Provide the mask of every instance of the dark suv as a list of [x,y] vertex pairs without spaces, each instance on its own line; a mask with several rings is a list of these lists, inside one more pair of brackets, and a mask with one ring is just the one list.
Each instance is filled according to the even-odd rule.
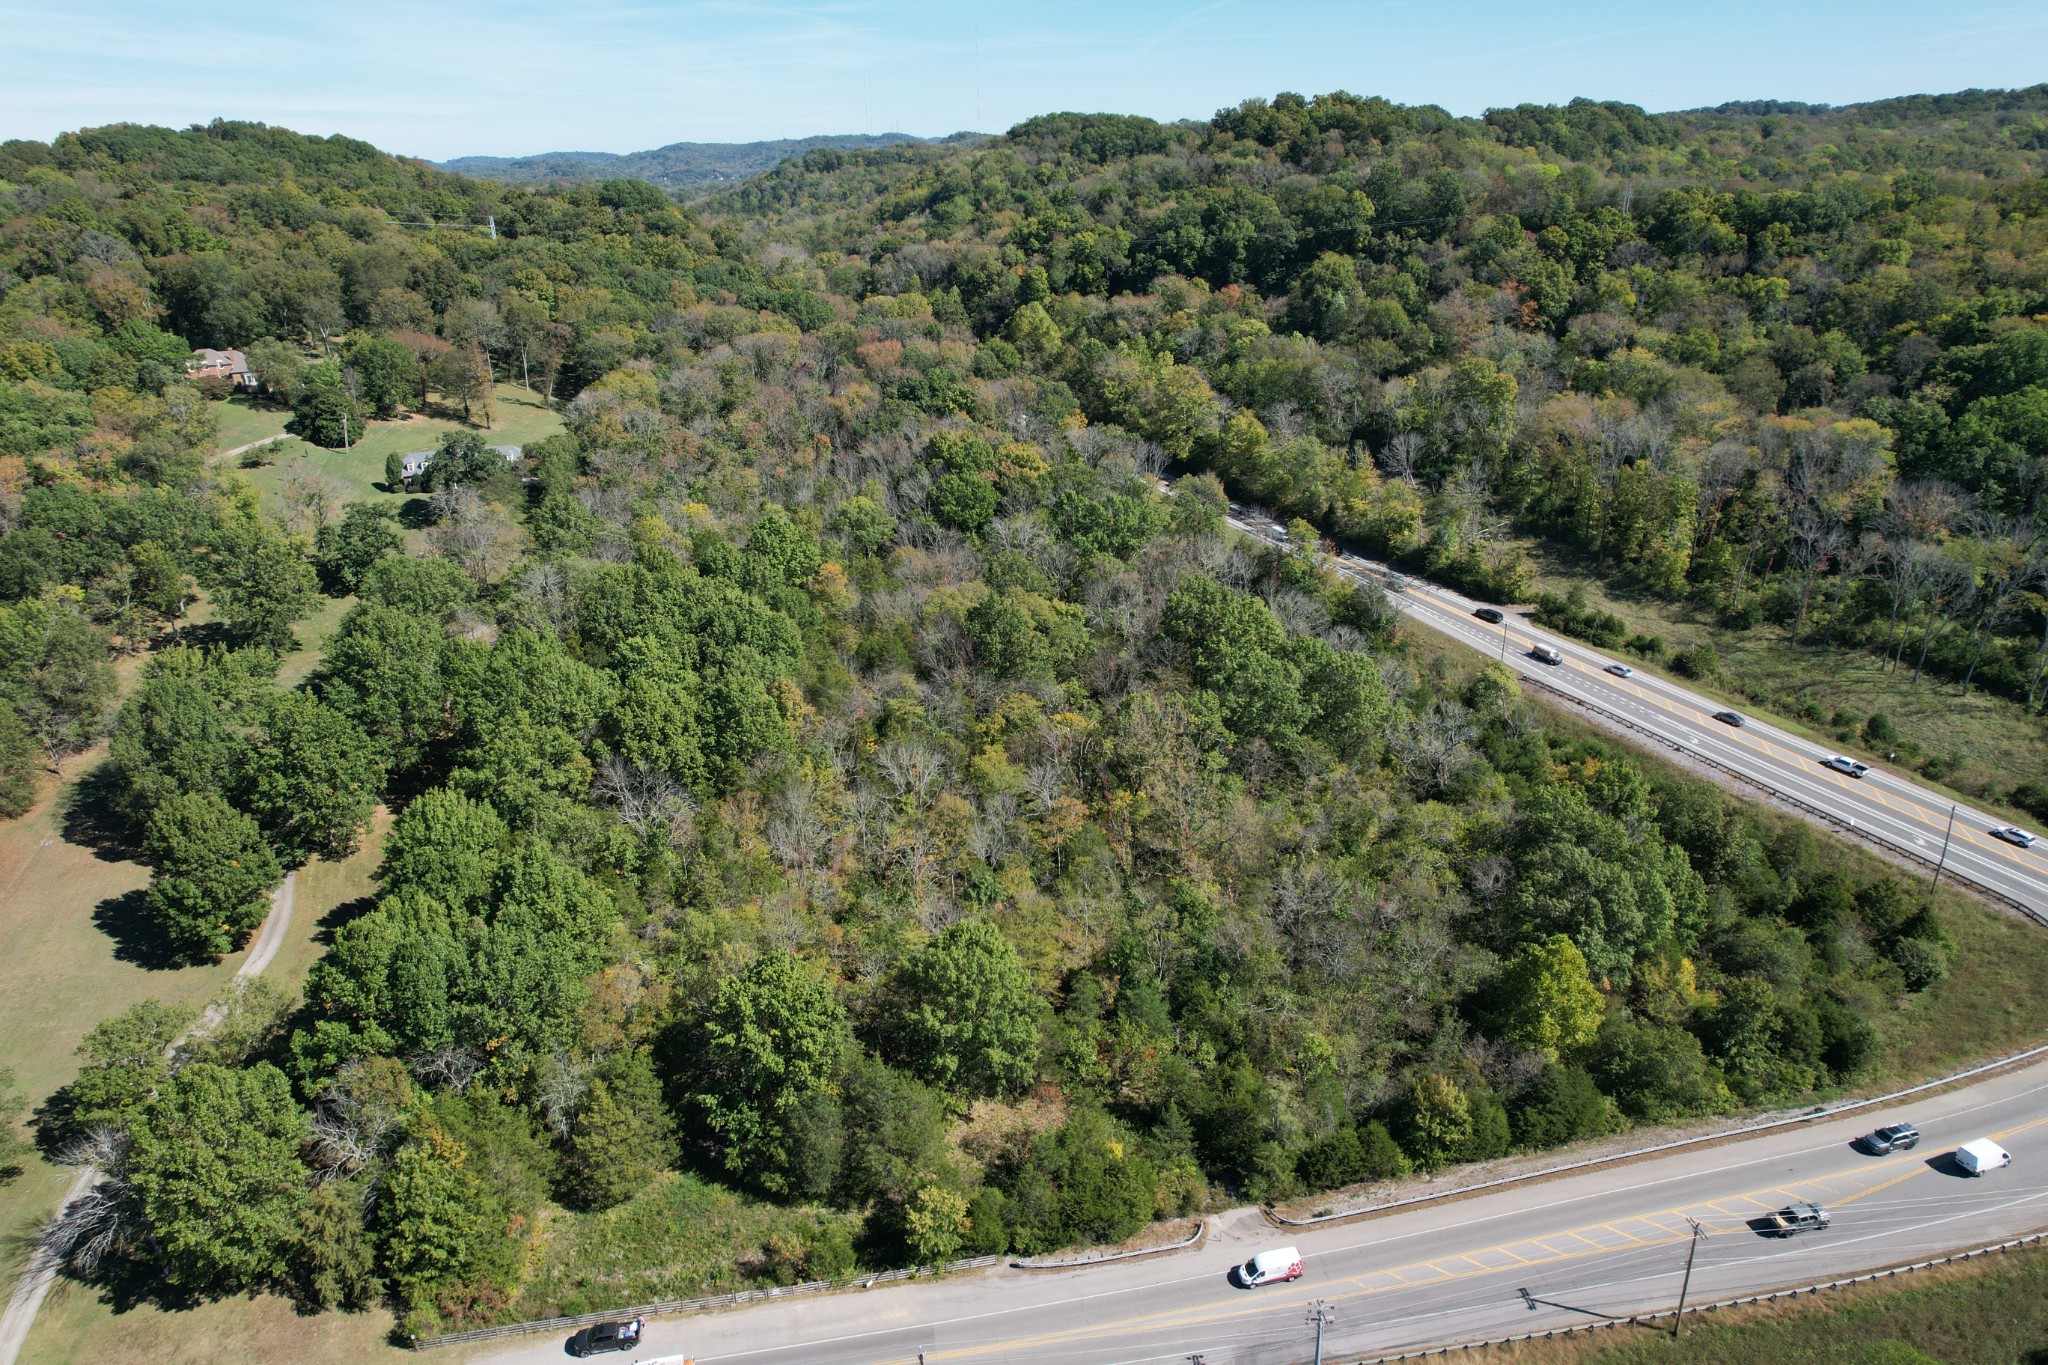
[[1474,617],[1491,624],[1501,624],[1504,620],[1504,615],[1500,610],[1490,607],[1481,607],[1473,612]]
[[636,1319],[628,1322],[604,1322],[581,1329],[572,1336],[567,1344],[568,1353],[575,1357],[585,1357],[595,1354],[631,1350],[641,1343],[643,1320]]
[[1910,1123],[1902,1122],[1881,1127],[1863,1138],[1864,1149],[1875,1156],[1916,1148],[1921,1136],[1916,1127]]

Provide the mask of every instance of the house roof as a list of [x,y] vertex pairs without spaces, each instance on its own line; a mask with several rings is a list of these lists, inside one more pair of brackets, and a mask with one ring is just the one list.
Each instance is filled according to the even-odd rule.
[[188,372],[228,374],[248,373],[247,359],[243,352],[237,349],[218,350],[211,348],[199,348],[193,352],[186,362]]

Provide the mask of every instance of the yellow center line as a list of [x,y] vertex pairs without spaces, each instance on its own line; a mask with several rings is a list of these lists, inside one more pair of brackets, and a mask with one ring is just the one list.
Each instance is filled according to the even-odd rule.
[[[1813,776],[1838,785],[1842,790],[1862,795],[1929,830],[1945,830],[1945,823],[1928,807],[1896,800],[1880,786],[1851,785],[1852,780],[1821,767]],[[1681,708],[1663,696],[1568,656],[1563,665],[1586,675],[1589,679],[1625,690],[1677,720],[1698,726],[1706,719]],[[1987,838],[1967,827],[1957,832],[1964,841],[1986,853],[1996,855],[2038,876],[2045,870],[2021,855],[2027,851]],[[1790,750],[1767,739],[1759,740],[1733,729],[1725,738],[1763,756],[1798,765],[1817,764],[1809,755]],[[1426,593],[1411,593],[1441,611],[1460,618],[1462,610]],[[1713,705],[1708,699],[1700,698],[1702,705]]]
[[[1687,1211],[1712,1210],[1725,1219],[1742,1221],[1740,1227],[1707,1227],[1708,1237],[1749,1230],[1747,1220],[1708,1201],[1584,1226],[1585,1231],[1607,1230],[1629,1239],[1628,1247],[1599,1243],[1576,1228],[1522,1239],[1438,1260],[1463,1260],[1474,1268],[1450,1271],[1431,1261],[1365,1271],[1337,1282],[1354,1286],[1349,1292],[1331,1287],[1289,1286],[1260,1294],[1256,1302],[1246,1303],[1239,1294],[1163,1313],[1141,1314],[1092,1327],[1064,1329],[948,1351],[926,1353],[927,1361],[960,1360],[1051,1345],[1074,1344],[1146,1331],[1203,1326],[1232,1321],[1318,1298],[1337,1301],[1380,1295],[1399,1289],[1454,1282],[1517,1269],[1682,1242],[1691,1236]],[[1850,1203],[1891,1188],[1930,1170],[1925,1158],[1903,1157],[1859,1166],[1759,1191],[1767,1195],[1904,1167],[1898,1174],[1828,1202],[1834,1205]],[[1645,1238],[1620,1231],[1619,1223],[1644,1224],[1664,1235]],[[1991,1135],[2001,1139],[2048,1123],[2044,1117]],[[1746,1194],[1724,1197],[1723,1203],[1739,1199],[1765,1211],[1777,1207]],[[1522,1257],[1511,1247],[1542,1247],[1550,1255],[1533,1259]],[[1547,1239],[1575,1238],[1584,1249],[1562,1249],[1549,1246]],[[1479,1258],[1498,1252],[1513,1263],[1492,1266]]]
[[[1810,756],[1788,748],[1769,739],[1754,736],[1732,726],[1723,738],[1763,756],[1805,769],[1810,764],[1814,769],[1810,776],[1886,807],[1901,817],[1932,832],[1946,829],[1946,822],[1928,807],[1896,799],[1881,786],[1846,777],[1822,766]],[[1569,658],[1565,663],[1593,680],[1625,690],[1677,720],[1696,725],[1703,719],[1690,714],[1663,696]],[[1988,853],[2016,863],[2032,873],[2039,870],[2018,855],[2024,851],[1981,835],[1968,825],[1957,830],[1955,836]]]

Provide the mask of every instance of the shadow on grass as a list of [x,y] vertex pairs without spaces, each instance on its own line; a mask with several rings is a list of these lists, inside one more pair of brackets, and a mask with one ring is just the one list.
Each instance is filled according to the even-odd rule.
[[332,946],[339,931],[349,923],[367,913],[376,906],[376,896],[362,896],[335,906],[323,915],[318,922],[315,941],[326,947]]
[[112,762],[102,762],[79,778],[68,796],[62,818],[62,834],[67,842],[90,850],[104,861],[139,861],[142,831],[118,806],[122,785],[118,769]]
[[114,942],[116,960],[153,971],[176,969],[196,964],[194,959],[175,946],[150,913],[145,889],[139,888],[101,901],[93,911],[94,925]]
[[398,510],[398,519],[401,526],[410,530],[422,530],[434,526],[438,519],[432,504],[426,497],[410,497]]

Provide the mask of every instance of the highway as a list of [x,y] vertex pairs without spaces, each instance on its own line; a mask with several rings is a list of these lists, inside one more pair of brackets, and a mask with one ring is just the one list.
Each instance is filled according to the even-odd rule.
[[[1324,1346],[1333,1360],[1671,1310],[1697,1222],[1701,1233],[1690,1289],[1695,1304],[1890,1266],[2028,1232],[2048,1223],[2048,1065],[2031,1066],[1915,1102],[1898,1113],[1866,1113],[1334,1226],[1281,1232],[1254,1209],[1223,1216],[1203,1247],[1144,1260],[1050,1273],[1006,1268],[648,1323],[641,1349],[611,1359],[704,1365],[909,1365],[957,1362],[993,1365],[1187,1365],[1299,1365],[1314,1354],[1308,1307],[1320,1299],[1334,1310]],[[1298,1245],[1306,1272],[1300,1281],[1246,1291],[1228,1273],[1261,1247]],[[1832,1226],[1785,1239],[1764,1235],[1754,1220],[1796,1198],[1827,1207]],[[1925,1134],[1919,1150],[1882,1157],[1863,1154],[1851,1141],[1880,1122],[1911,1118]],[[1961,1174],[1948,1155],[1959,1142],[1990,1136],[2013,1154],[2012,1166],[1975,1179]],[[536,1339],[488,1358],[504,1365],[535,1365],[562,1359],[565,1334]]]
[[[1950,836],[1951,800],[1878,765],[1859,779],[1821,766],[1834,751],[1746,715],[1739,729],[1712,719],[1728,706],[1637,669],[1625,678],[1607,670],[1623,660],[1542,628],[1513,612],[1497,627],[1472,615],[1483,604],[1349,554],[1336,559],[1338,570],[1354,580],[1405,583],[1388,598],[1407,619],[1509,665],[1574,698],[1622,718],[1685,751],[1699,755],[1906,851],[1939,862],[1947,839],[1947,868],[1973,883],[2039,913],[2048,915],[2048,841],[2031,850],[2014,847],[1991,834],[2006,821],[1957,804]],[[1269,543],[1285,544],[1284,528],[1272,520],[1234,504],[1228,520],[1235,529]],[[1548,644],[1562,656],[1562,663],[1548,664],[1530,652],[1536,644]]]

